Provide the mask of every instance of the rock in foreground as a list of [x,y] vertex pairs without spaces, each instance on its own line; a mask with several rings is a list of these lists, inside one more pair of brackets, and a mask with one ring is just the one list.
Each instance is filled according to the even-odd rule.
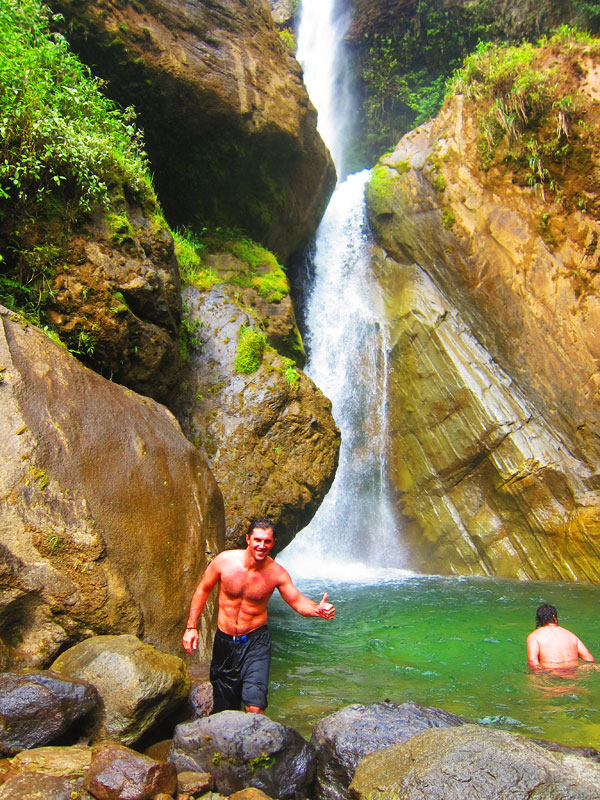
[[373,753],[365,758],[358,767],[350,788],[350,796],[359,800],[389,800],[400,798],[404,800],[506,800],[596,800],[600,795],[600,765],[578,757],[553,755],[520,735],[471,725],[456,728],[426,731],[401,744]]
[[351,705],[319,721],[314,727],[311,742],[317,754],[317,772],[316,795],[321,800],[344,800],[348,795],[348,788],[358,764],[369,753],[407,740],[418,733],[433,727],[461,726],[465,722],[462,718],[440,709],[421,706],[412,702],[401,704],[375,703],[369,706]]
[[3,590],[0,600],[0,666],[46,666],[67,644],[97,633],[134,633],[167,651],[179,652],[189,601],[210,553],[220,550],[224,530],[222,496],[204,459],[183,435],[172,415],[162,406],[106,380],[84,367],[37,329],[6,309],[0,311],[0,435],[4,444],[0,464],[0,578]]
[[228,795],[248,787],[255,787],[273,798],[281,799],[306,797],[315,775],[315,756],[312,747],[292,728],[281,725],[262,715],[230,711],[226,711],[209,717],[203,718],[176,727],[169,761],[174,763],[178,771],[195,770],[213,774],[217,792]]
[[96,707],[99,701],[98,693],[90,684],[77,680],[68,680],[48,671],[31,671],[23,674],[7,673],[0,674],[0,753],[11,755],[21,750],[40,746],[53,740],[68,730],[72,723]]
[[160,652],[130,635],[93,637],[78,644],[61,654],[51,667],[61,675],[85,680],[95,686],[102,701],[101,709],[90,719],[87,733],[94,741],[109,740],[132,745],[159,719],[166,715],[186,698],[190,687],[190,682],[186,667],[180,658]]

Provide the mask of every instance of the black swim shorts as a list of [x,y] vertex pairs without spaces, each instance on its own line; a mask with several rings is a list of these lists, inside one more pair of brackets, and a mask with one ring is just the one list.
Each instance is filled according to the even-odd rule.
[[267,708],[267,697],[271,652],[271,639],[267,626],[263,626],[242,637],[234,637],[224,633],[218,628],[215,636],[209,677],[213,687],[213,714],[225,710],[240,710],[241,704],[255,706],[263,710]]

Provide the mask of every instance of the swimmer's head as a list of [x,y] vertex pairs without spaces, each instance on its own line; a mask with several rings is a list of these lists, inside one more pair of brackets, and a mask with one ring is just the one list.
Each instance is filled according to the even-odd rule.
[[536,615],[536,627],[538,628],[552,623],[557,624],[558,620],[556,608],[549,604],[542,604],[537,608]]

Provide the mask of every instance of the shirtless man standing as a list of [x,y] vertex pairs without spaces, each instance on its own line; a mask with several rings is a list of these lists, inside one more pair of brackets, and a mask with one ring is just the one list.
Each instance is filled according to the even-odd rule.
[[287,571],[268,555],[276,542],[272,522],[262,519],[252,523],[246,536],[247,549],[226,550],[217,555],[207,568],[192,598],[187,626],[183,638],[183,647],[190,655],[198,646],[198,621],[213,588],[219,583],[217,631],[215,637],[209,677],[213,686],[213,713],[225,710],[239,710],[242,702],[247,712],[263,713],[266,708],[271,648],[271,642],[267,624],[267,604],[276,587],[284,600],[301,615],[332,620],[335,613],[334,606],[327,602],[327,592],[318,604],[303,595],[294,585]]
[[555,606],[544,604],[538,607],[536,614],[536,629],[527,637],[527,647],[528,663],[530,667],[545,667],[558,668],[576,666],[579,658],[589,662],[594,662],[594,658],[582,642],[570,631],[558,625],[557,612]]

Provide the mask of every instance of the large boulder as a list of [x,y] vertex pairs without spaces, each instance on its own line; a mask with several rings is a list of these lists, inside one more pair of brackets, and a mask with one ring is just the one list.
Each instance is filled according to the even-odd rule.
[[440,709],[421,706],[412,702],[408,702],[401,705],[386,703],[375,703],[368,706],[350,705],[319,721],[314,727],[310,744],[315,748],[317,759],[316,797],[320,800],[343,800],[348,797],[348,788],[358,765],[364,757],[373,752],[407,740],[419,733],[430,728],[457,726],[466,723],[462,718]]
[[260,714],[247,714],[235,711],[227,711],[177,726],[175,730],[169,760],[175,764],[178,772],[193,770],[211,773],[214,777],[216,789],[219,793],[229,795],[248,787],[256,787],[271,797],[280,799],[295,798],[299,800],[307,796],[315,775],[315,757],[313,749],[294,729],[277,723]]
[[404,800],[503,800],[509,797],[514,800],[593,800],[600,795],[600,765],[579,757],[554,755],[518,734],[467,725],[458,728],[426,731],[401,744],[370,754],[359,764],[350,788],[349,796],[358,800],[389,800],[400,797]]
[[[182,633],[191,596],[210,553],[216,554],[223,544],[223,500],[204,458],[184,437],[176,421],[164,407],[91,372],[23,319],[3,309],[0,313],[0,432],[4,443],[0,465],[0,662],[5,666],[46,666],[65,645],[96,633],[134,633],[167,651],[180,652]],[[207,642],[200,643],[205,655]]]
[[174,252],[173,238],[154,198],[138,203],[115,195],[111,197],[110,206],[105,212],[97,212],[79,225],[73,236],[65,237],[50,226],[46,231],[42,222],[36,226],[35,237],[43,233],[52,248],[60,235],[59,256],[50,283],[51,291],[44,310],[53,328],[80,360],[106,377],[126,385],[140,393],[163,401],[178,379],[181,366],[179,333],[181,306],[178,265]]
[[123,106],[134,105],[138,112],[154,174],[156,189],[170,224],[201,226],[208,221],[240,228],[284,258],[311,239],[336,180],[332,161],[316,129],[316,113],[303,86],[301,69],[274,26],[267,0],[219,0],[209,3],[190,3],[179,0],[153,0],[143,5],[110,0],[101,5],[53,0],[51,5],[65,15],[67,38],[81,57],[107,82],[106,91]]
[[[390,366],[391,453],[389,473],[399,513],[413,547],[415,568],[447,573],[488,574],[525,578],[598,580],[600,573],[600,505],[598,471],[600,417],[597,326],[600,315],[597,266],[600,231],[596,175],[585,166],[597,162],[595,81],[600,57],[597,47],[578,43],[563,47],[550,43],[533,52],[530,69],[542,77],[551,66],[559,80],[547,82],[547,92],[532,118],[532,126],[503,144],[496,128],[487,162],[480,161],[487,142],[478,120],[492,126],[494,97],[478,95],[478,102],[461,95],[453,97],[434,121],[410,133],[376,166],[367,193],[369,215],[385,253],[377,253],[374,264],[383,286],[392,330]],[[570,136],[564,164],[547,150],[556,137],[556,118],[563,94],[566,107],[573,91],[581,98],[573,117],[562,116]],[[509,150],[512,145],[540,153],[541,170],[532,175],[528,160]],[[577,126],[576,119],[585,117],[587,127]]]
[[[279,549],[283,548],[311,520],[333,481],[338,459],[340,436],[331,413],[331,403],[305,374],[296,368],[291,343],[300,341],[288,295],[269,301],[250,288],[242,292],[234,285],[223,281],[204,292],[191,285],[183,293],[187,317],[196,339],[183,373],[182,382],[170,404],[188,438],[204,453],[223,493],[227,518],[226,540],[229,547],[245,546],[245,535],[250,519],[268,516],[276,523]],[[264,334],[266,347],[253,372],[237,372],[236,365],[242,331],[249,329]],[[222,281],[230,280],[230,275],[221,265]],[[290,355],[281,357],[274,347]],[[298,350],[295,357],[301,361],[302,350]]]
[[0,673],[0,753],[11,755],[21,750],[39,746],[48,743],[67,731],[74,721],[85,715],[97,706],[99,699],[97,692],[90,684],[77,680],[68,680],[48,671],[30,671],[22,674],[8,673]]
[[86,733],[92,741],[110,740],[127,745],[135,743],[157,722],[184,701],[190,688],[190,681],[184,662],[176,656],[165,654],[129,635],[92,637],[63,652],[53,664],[52,669],[64,677],[86,681],[95,687],[101,700],[101,707],[89,717]]

